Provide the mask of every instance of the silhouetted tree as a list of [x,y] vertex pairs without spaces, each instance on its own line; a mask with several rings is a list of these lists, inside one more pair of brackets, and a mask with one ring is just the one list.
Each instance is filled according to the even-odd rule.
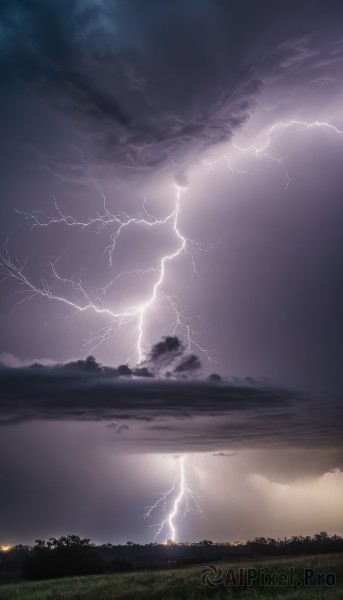
[[213,542],[210,540],[205,539],[201,541],[200,540],[199,544],[205,546],[209,546],[213,545]]
[[67,576],[93,574],[103,572],[103,561],[88,538],[82,539],[78,536],[72,535],[66,537],[62,536],[60,539],[50,538],[47,542],[40,540],[36,540],[35,545],[32,551],[25,561],[23,567],[24,577],[28,579],[43,579]]

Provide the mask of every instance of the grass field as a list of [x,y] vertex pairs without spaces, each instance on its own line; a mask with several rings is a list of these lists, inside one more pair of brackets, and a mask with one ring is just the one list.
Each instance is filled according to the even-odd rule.
[[337,582],[335,586],[330,587],[323,584],[318,588],[312,581],[308,587],[261,587],[257,583],[246,589],[236,587],[220,585],[210,588],[201,581],[201,569],[206,565],[201,565],[184,568],[170,568],[166,570],[140,571],[131,573],[68,578],[45,581],[0,585],[0,600],[135,600],[170,600],[183,599],[188,600],[217,598],[242,598],[247,600],[257,598],[269,598],[275,600],[295,599],[300,600],[330,598],[334,600],[343,600],[343,554],[305,557],[295,557],[272,559],[246,560],[218,563],[225,575],[227,567],[263,569],[267,572],[287,572],[293,565],[295,569],[295,581],[303,578],[304,568],[309,567],[318,572],[335,574]]

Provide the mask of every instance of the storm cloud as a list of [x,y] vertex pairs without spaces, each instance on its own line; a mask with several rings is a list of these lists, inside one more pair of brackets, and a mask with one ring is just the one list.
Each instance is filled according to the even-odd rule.
[[[140,514],[158,490],[169,489],[177,474],[178,456],[184,455],[189,485],[201,495],[206,519],[183,521],[182,539],[240,539],[251,536],[311,534],[320,529],[342,533],[343,476],[342,417],[343,254],[342,81],[343,46],[342,37],[343,3],[337,0],[89,0],[5,0],[0,3],[1,247],[5,239],[14,266],[22,265],[27,280],[51,294],[37,295],[5,270],[2,282],[0,396],[1,543],[21,542],[72,532],[105,542],[151,541],[152,532]],[[148,302],[154,289],[157,294],[141,320],[138,313],[110,323],[107,318]],[[162,264],[166,267],[163,280],[156,290]],[[74,313],[73,301],[81,302],[83,310]],[[52,291],[68,301],[52,299]],[[44,226],[33,226],[37,217]]]
[[[299,78],[304,68],[315,71],[314,76],[320,76],[320,65],[330,67],[337,59],[337,44],[339,40],[338,13],[343,13],[339,1],[321,2],[249,2],[207,0],[184,2],[177,0],[167,6],[158,0],[117,2],[86,3],[82,2],[52,2],[16,0],[2,3],[1,10],[3,29],[0,59],[3,74],[1,84],[4,93],[28,92],[41,95],[59,111],[68,110],[92,140],[94,159],[137,169],[174,164],[175,177],[181,184],[185,177],[184,169],[205,150],[217,144],[230,140],[234,132],[246,122],[259,92],[264,84],[276,70],[286,78]],[[330,14],[334,9],[336,14],[336,37]]]
[[272,385],[266,385],[250,379],[246,382],[217,381],[212,379],[170,379],[135,377],[131,371],[125,372],[113,369],[93,366],[80,369],[76,363],[52,367],[34,366],[20,368],[0,367],[1,391],[1,426],[38,420],[118,422],[118,431],[125,431],[123,424],[136,423],[132,443],[142,443],[146,450],[177,451],[181,448],[195,451],[228,448],[271,447],[288,447],[292,445],[301,448],[342,447],[341,429],[343,421],[342,398],[336,394],[311,396]]

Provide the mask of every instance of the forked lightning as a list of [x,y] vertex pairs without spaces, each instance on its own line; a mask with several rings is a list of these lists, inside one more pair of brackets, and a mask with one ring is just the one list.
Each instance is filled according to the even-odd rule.
[[166,543],[169,539],[172,543],[180,540],[176,530],[175,519],[180,514],[186,516],[189,512],[198,516],[204,515],[199,503],[200,497],[188,487],[185,472],[185,461],[186,457],[183,456],[178,459],[179,463],[179,473],[171,488],[165,492],[158,494],[159,498],[153,505],[145,507],[144,519],[151,518],[156,514],[161,513],[164,517],[161,521],[151,526],[155,529],[154,540],[156,540],[160,535],[164,534]]
[[[41,296],[67,305],[75,312],[91,311],[97,314],[109,317],[108,324],[90,336],[91,352],[103,342],[112,338],[120,326],[136,320],[137,326],[137,334],[136,351],[139,364],[143,358],[143,338],[145,317],[160,291],[165,296],[176,315],[173,332],[179,331],[186,337],[189,350],[193,344],[211,360],[210,353],[193,339],[196,333],[191,327],[187,318],[178,309],[174,300],[161,289],[165,276],[167,263],[184,254],[190,257],[193,270],[196,273],[194,258],[190,248],[195,246],[198,250],[203,250],[199,243],[186,237],[181,233],[179,225],[181,190],[180,186],[176,186],[174,209],[163,219],[157,219],[147,212],[144,201],[141,214],[137,217],[132,217],[125,213],[113,214],[107,209],[105,196],[103,195],[104,212],[86,221],[79,221],[69,215],[65,215],[55,203],[55,215],[50,216],[39,213],[21,213],[32,221],[32,227],[48,227],[55,224],[82,229],[89,228],[99,232],[109,225],[114,228],[110,236],[111,242],[103,251],[108,257],[110,267],[113,267],[113,257],[117,241],[124,228],[142,225],[149,227],[171,223],[177,243],[177,249],[161,257],[159,268],[138,269],[133,271],[124,271],[110,280],[105,287],[88,293],[82,283],[81,274],[76,277],[63,277],[58,270],[58,259],[50,263],[49,281],[42,279],[38,285],[27,273],[27,260],[22,264],[18,258],[11,258],[7,242],[3,254],[0,258],[0,271],[3,279],[10,278],[14,279],[20,284],[22,297],[16,304]],[[123,311],[117,311],[110,307],[104,307],[103,302],[106,293],[118,278],[133,273],[151,273],[156,272],[157,276],[147,300],[140,304],[127,306]],[[62,295],[55,292],[56,283],[63,284],[69,295]]]
[[[108,227],[112,228],[110,242],[104,249],[104,253],[107,257],[111,268],[113,267],[115,247],[123,230],[140,225],[148,227],[171,224],[177,245],[175,250],[162,256],[159,261],[159,267],[120,272],[106,284],[103,288],[89,292],[83,287],[81,275],[69,277],[62,276],[58,267],[59,259],[50,262],[49,278],[35,282],[27,273],[27,259],[23,263],[17,258],[12,258],[6,242],[4,252],[0,259],[0,273],[4,279],[11,278],[17,281],[20,286],[18,293],[22,295],[17,304],[39,296],[65,304],[74,312],[90,312],[108,317],[107,324],[90,336],[89,347],[91,352],[103,342],[111,339],[122,325],[134,322],[136,327],[136,353],[139,364],[144,359],[144,345],[143,340],[146,318],[159,293],[166,299],[176,315],[173,327],[174,333],[179,332],[186,338],[189,350],[193,345],[206,354],[207,358],[211,360],[210,352],[198,344],[195,339],[196,332],[191,328],[189,319],[179,311],[175,299],[164,292],[162,285],[166,277],[166,266],[182,254],[190,256],[193,272],[196,272],[192,248],[202,249],[200,244],[187,237],[181,232],[179,223],[181,195],[181,188],[177,185],[174,205],[170,213],[162,219],[157,219],[147,211],[144,202],[140,214],[136,217],[131,216],[121,210],[117,215],[108,210],[105,196],[103,195],[103,212],[85,221],[80,221],[69,215],[65,215],[55,203],[55,214],[50,216],[39,213],[23,213],[31,222],[33,228],[44,228],[56,225],[82,229],[89,229],[99,232]],[[106,293],[119,278],[133,273],[156,273],[156,278],[146,300],[139,304],[133,304],[120,311],[105,305]],[[295,127],[299,129],[325,128],[340,136],[343,131],[328,122],[292,120],[288,122],[276,122],[267,130],[264,142],[259,145],[251,144],[247,147],[241,147],[235,144],[231,145],[234,150],[241,152],[253,152],[256,158],[266,158],[284,166],[287,189],[291,181],[284,158],[274,155],[271,148],[273,135],[279,130]],[[226,154],[211,162],[205,161],[212,168],[220,161],[225,160],[233,173],[245,174],[247,172],[236,169],[232,156]],[[55,292],[57,283],[60,289],[64,287],[66,293]]]

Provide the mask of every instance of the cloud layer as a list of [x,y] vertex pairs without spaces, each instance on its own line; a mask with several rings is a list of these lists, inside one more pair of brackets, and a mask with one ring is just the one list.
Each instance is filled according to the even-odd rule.
[[[124,365],[116,369],[100,366],[92,359],[62,365],[50,366],[33,365],[19,368],[0,366],[1,394],[1,425],[10,425],[36,420],[79,421],[103,421],[119,432],[127,433],[127,441],[133,444],[140,443],[147,450],[156,449],[168,451],[195,450],[216,450],[224,448],[271,447],[291,447],[307,448],[342,447],[341,429],[343,421],[341,396],[334,394],[312,396],[251,380],[233,382],[214,377],[194,379],[192,369],[189,378],[154,377],[150,370],[142,376]],[[184,362],[193,361],[186,357],[180,361],[182,374]]]

